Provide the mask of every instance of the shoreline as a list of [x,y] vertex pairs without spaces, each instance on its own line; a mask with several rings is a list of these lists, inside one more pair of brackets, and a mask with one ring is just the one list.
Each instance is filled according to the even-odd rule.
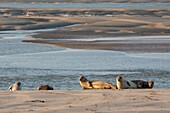
[[23,3],[21,2],[28,3],[103,3],[107,2],[120,3],[148,3],[152,2],[165,3],[169,3],[169,0],[92,0],[94,1],[88,0],[61,0],[63,1],[59,0],[48,0],[48,2],[45,0],[36,0],[36,2],[32,0],[23,1],[21,0],[0,0],[0,2],[18,2]]

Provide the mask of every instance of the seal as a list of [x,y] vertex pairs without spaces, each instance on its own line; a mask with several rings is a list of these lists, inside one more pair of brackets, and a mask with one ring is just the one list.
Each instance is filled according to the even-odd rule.
[[130,81],[125,79],[119,75],[116,77],[116,82],[118,90],[119,89],[137,89],[137,85],[134,83]]
[[7,89],[10,91],[22,90],[21,89],[21,83],[19,82],[17,82],[13,84]]
[[52,86],[46,85],[40,85],[42,86],[38,86],[37,90],[54,90]]
[[136,84],[138,89],[148,89],[146,88],[150,89],[153,88],[154,84],[154,81],[150,81],[136,80],[131,80],[132,82]]
[[79,79],[79,82],[83,90],[84,89],[113,89],[114,90],[118,88],[110,83],[97,80],[92,80],[94,81],[87,80],[85,76],[83,75],[81,75]]

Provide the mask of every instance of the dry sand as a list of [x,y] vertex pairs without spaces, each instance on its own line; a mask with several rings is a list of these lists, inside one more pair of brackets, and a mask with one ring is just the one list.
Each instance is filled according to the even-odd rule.
[[135,113],[169,113],[170,111],[170,99],[169,97],[170,93],[170,89],[148,89],[136,90],[132,89],[130,90],[126,89],[128,90],[115,90],[117,91],[111,90],[74,90],[70,91],[66,90],[54,91],[16,91],[12,92],[6,91],[0,91],[0,112],[3,113],[81,113]]

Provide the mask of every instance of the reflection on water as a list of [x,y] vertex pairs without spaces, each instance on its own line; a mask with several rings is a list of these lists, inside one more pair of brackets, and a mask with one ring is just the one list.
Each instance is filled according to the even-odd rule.
[[115,84],[115,78],[118,73],[125,77],[129,79],[155,80],[155,88],[166,88],[170,86],[170,62],[170,53],[148,53],[142,54],[136,53],[130,54],[123,52],[113,51],[91,50],[82,50],[68,49],[46,45],[22,43],[23,37],[25,41],[27,39],[23,36],[30,33],[17,33],[21,31],[16,31],[10,34],[0,33],[0,37],[4,37],[0,39],[0,89],[7,89],[8,86],[16,81],[21,81],[24,89],[36,89],[37,86],[41,84],[48,84],[52,85],[56,89],[81,89],[78,80],[80,74],[84,74],[88,79],[93,80],[100,80],[107,81],[111,83]]

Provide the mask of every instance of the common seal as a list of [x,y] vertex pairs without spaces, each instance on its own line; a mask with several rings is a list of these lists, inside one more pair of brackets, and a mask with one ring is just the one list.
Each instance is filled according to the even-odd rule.
[[134,83],[130,81],[125,79],[122,77],[118,75],[116,78],[117,88],[120,89],[136,89],[137,87],[138,86]]
[[19,82],[17,82],[13,84],[7,89],[10,91],[21,90],[21,83]]
[[117,89],[116,86],[113,85],[107,82],[105,82],[97,80],[92,80],[94,81],[87,80],[85,76],[81,75],[79,79],[79,82],[83,90],[84,89],[115,89],[113,90]]
[[42,86],[38,86],[37,90],[53,90],[53,87],[48,85],[40,85]]
[[137,80],[130,80],[138,86],[136,87],[140,89],[144,88],[142,89],[149,88],[153,88],[154,84],[154,82],[153,81],[149,81]]

